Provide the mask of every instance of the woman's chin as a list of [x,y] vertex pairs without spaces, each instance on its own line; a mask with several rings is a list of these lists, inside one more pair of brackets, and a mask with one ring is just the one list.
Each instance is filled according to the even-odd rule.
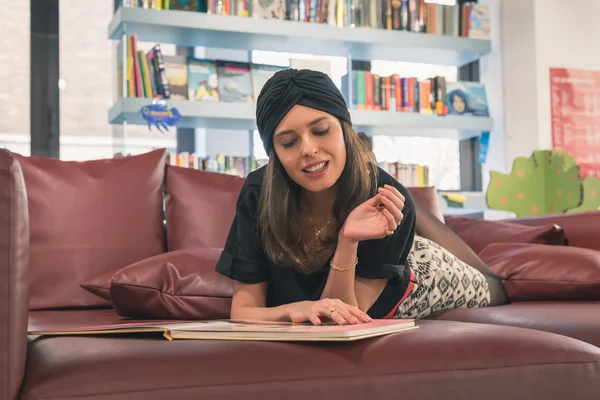
[[303,180],[300,186],[307,191],[312,192],[320,192],[325,191],[330,189],[334,186],[336,182],[329,179],[325,179],[318,181],[311,181]]

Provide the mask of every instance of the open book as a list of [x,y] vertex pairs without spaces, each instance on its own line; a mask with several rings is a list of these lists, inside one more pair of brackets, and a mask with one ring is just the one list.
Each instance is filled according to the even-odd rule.
[[48,336],[63,335],[121,334],[134,333],[160,333],[168,340],[185,339],[228,340],[296,341],[350,341],[385,335],[417,328],[414,319],[387,319],[352,325],[339,325],[331,323],[325,323],[318,325],[281,322],[274,322],[243,320],[216,320],[178,323],[178,322],[157,324],[138,322],[129,324],[125,323],[113,325],[102,325],[67,328],[54,331],[30,331],[28,335],[44,335]]

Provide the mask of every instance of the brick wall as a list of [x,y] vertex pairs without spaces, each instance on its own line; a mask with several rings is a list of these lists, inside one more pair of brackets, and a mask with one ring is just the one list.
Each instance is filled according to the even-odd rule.
[[[28,136],[30,131],[29,84],[30,71],[29,67],[30,61],[30,35],[29,31],[30,21],[29,5],[31,0],[0,0],[0,10],[2,10],[2,31],[5,33],[0,35],[0,102],[1,106],[0,121],[0,134],[19,134]],[[0,135],[0,147],[2,147],[3,139]]]

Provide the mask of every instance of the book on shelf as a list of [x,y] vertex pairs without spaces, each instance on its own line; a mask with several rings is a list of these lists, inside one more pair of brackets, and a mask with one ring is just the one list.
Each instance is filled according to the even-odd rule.
[[220,101],[218,80],[217,75],[217,69],[215,60],[203,59],[197,59],[192,57],[188,59],[188,71],[187,82],[188,94],[187,98],[191,101],[206,101],[213,102]]
[[38,330],[28,331],[29,335],[53,336],[76,335],[110,335],[144,333],[157,333],[169,340],[227,340],[250,341],[353,341],[412,330],[418,327],[414,319],[384,319],[353,325],[340,325],[333,323],[325,322],[320,325],[313,325],[309,323],[274,322],[250,320],[224,320],[156,322],[150,321],[140,321],[129,323],[125,320],[121,323],[109,325],[91,325],[50,330]]
[[240,62],[217,60],[216,65],[218,85],[220,96],[220,100],[224,102],[245,103],[254,104],[254,95],[251,74],[251,64],[247,62]]
[[230,16],[249,17],[265,19],[275,19],[334,25],[340,27],[344,26],[403,31],[460,37],[489,38],[490,22],[488,4],[480,4],[476,1],[459,1],[453,5],[436,4],[423,0],[274,0],[270,1],[244,0],[128,0],[124,5],[128,7],[165,10],[178,10]]
[[381,161],[378,166],[387,172],[399,182],[405,186],[410,187],[426,187],[430,186],[430,174],[428,166],[417,164],[407,164],[399,162],[395,162]]
[[448,82],[446,87],[447,93],[447,102],[448,110],[450,115],[462,115],[488,117],[489,111],[485,84],[480,82]]

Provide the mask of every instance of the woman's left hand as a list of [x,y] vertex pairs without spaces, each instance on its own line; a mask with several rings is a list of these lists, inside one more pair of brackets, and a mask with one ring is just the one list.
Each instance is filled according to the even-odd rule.
[[348,216],[340,233],[341,238],[350,240],[356,242],[363,240],[376,239],[392,235],[395,230],[403,220],[402,210],[404,206],[405,197],[394,187],[389,185],[384,185],[384,187],[378,189],[378,194],[355,208]]

